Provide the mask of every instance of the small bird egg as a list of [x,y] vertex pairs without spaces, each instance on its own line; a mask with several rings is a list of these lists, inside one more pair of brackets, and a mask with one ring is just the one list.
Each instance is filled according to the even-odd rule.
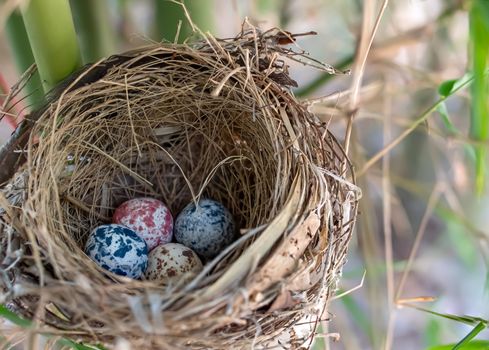
[[198,254],[206,259],[210,259],[216,256],[228,245],[235,239],[235,226],[233,218],[230,212],[219,202],[209,199],[203,199],[199,201],[197,206],[192,202],[184,208],[175,221],[175,228],[174,232],[175,238],[178,242],[192,249]]
[[147,266],[148,258],[148,250],[145,241],[132,230],[126,227],[115,224],[109,224],[97,227],[91,233],[86,243],[85,251],[88,256],[104,269],[121,276],[125,276],[136,279],[142,276]]
[[202,263],[196,253],[183,245],[176,243],[168,243],[157,247],[149,253],[148,261],[148,265],[144,276],[149,280],[154,280],[161,281],[164,285],[185,283],[189,281],[202,270],[203,266]]
[[171,243],[173,231],[173,219],[170,211],[164,203],[156,199],[150,198],[136,198],[127,201],[120,205],[115,211],[113,215],[113,221],[114,223],[123,225],[133,230],[145,240],[150,251],[160,244]]

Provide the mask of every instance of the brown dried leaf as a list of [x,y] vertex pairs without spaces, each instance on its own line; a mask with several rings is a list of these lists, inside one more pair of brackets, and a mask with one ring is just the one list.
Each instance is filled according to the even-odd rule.
[[320,224],[320,220],[318,216],[315,212],[311,212],[307,218],[299,225],[294,229],[277,250],[277,251],[253,277],[248,284],[248,288],[250,295],[263,291],[293,272],[297,265],[299,259],[302,255],[312,239]]
[[300,301],[293,298],[290,291],[283,289],[282,290],[280,294],[279,294],[270,307],[268,311],[269,312],[271,312],[282,309],[286,309],[294,306],[300,302]]
[[298,292],[304,291],[309,289],[317,283],[322,277],[324,273],[324,265],[320,265],[319,269],[314,266],[316,265],[313,261],[313,264],[309,263],[309,266],[300,268],[301,273],[297,273],[297,275],[289,281],[287,283],[285,287],[289,290],[293,291]]

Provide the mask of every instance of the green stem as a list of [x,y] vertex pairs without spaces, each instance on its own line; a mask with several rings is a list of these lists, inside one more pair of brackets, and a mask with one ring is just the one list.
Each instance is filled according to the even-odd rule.
[[89,63],[94,62],[113,53],[115,49],[113,29],[108,18],[108,14],[107,1],[93,0],[70,0],[70,4],[72,9],[75,26],[78,37],[84,63]]
[[[23,20],[21,14],[17,12],[13,12],[6,21],[6,34],[8,43],[18,71],[21,74],[28,70],[35,62]],[[36,109],[40,107],[45,101],[44,93],[38,71],[36,71],[27,83],[25,87],[25,93],[31,108]]]
[[27,32],[34,56],[45,91],[49,91],[59,82],[80,67],[81,60],[74,25],[68,0],[30,0],[22,12]]
[[[181,21],[181,27],[177,42],[182,42],[193,34],[191,26],[187,19],[182,6],[168,0],[154,0],[155,12],[155,40],[159,41],[164,40],[174,42],[176,37],[179,21]],[[192,19],[193,23],[203,32],[212,31],[213,27],[214,0],[185,0],[183,2]]]

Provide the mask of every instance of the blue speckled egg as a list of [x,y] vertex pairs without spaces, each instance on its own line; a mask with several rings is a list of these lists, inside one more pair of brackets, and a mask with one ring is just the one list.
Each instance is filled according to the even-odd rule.
[[216,256],[228,245],[235,239],[235,226],[233,218],[230,212],[220,203],[216,201],[208,199],[201,199],[196,207],[194,201],[184,208],[175,221],[174,230],[174,236],[177,241],[193,250],[202,257],[206,259],[210,259]]
[[86,254],[102,267],[107,270],[118,275],[136,279],[142,276],[146,268],[148,260],[148,250],[145,241],[132,230],[121,225],[115,224],[109,224],[97,227],[91,233],[87,241],[85,248]]

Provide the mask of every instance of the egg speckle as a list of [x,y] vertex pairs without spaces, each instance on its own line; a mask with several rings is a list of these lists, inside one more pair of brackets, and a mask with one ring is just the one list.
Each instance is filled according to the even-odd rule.
[[129,228],[115,224],[98,226],[91,233],[86,243],[85,250],[86,254],[98,264],[105,269],[120,276],[126,276],[135,279],[141,277],[147,267],[148,257],[148,250],[145,241]]
[[158,245],[167,243],[172,240],[173,226],[173,219],[170,211],[163,202],[152,198],[136,198],[125,202],[116,209],[113,216],[114,223],[123,225],[133,230],[146,241],[149,251],[153,249]]
[[235,239],[235,225],[231,213],[220,203],[216,201],[208,199],[203,199],[199,201],[197,208],[193,202],[185,207],[176,219],[174,232],[175,238],[178,242],[192,249],[198,254],[206,259],[210,259],[216,256],[228,245]]
[[198,256],[190,249],[178,243],[168,243],[157,247],[149,253],[148,261],[148,265],[144,276],[149,280],[156,280],[165,285],[172,285],[189,282],[190,280],[202,270],[203,266]]

